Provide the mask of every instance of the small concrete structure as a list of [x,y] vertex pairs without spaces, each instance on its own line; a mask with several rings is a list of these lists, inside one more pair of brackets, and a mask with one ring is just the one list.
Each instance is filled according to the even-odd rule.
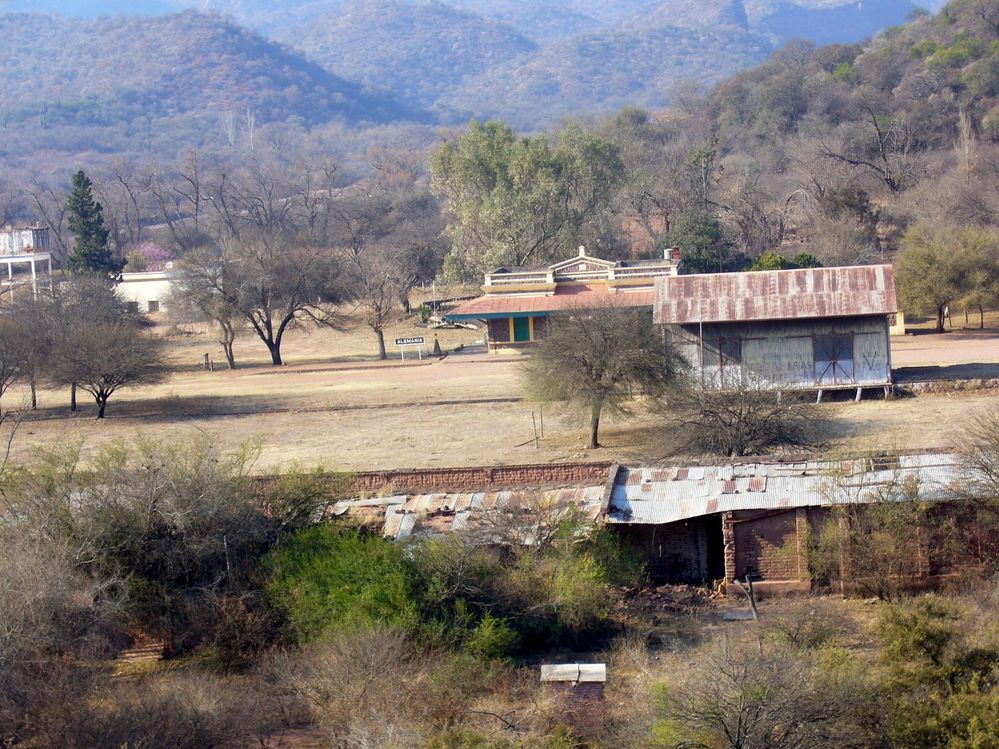
[[117,294],[134,312],[155,313],[167,310],[171,296],[179,277],[178,273],[169,268],[164,270],[143,272],[123,273],[120,282],[117,287]]
[[565,723],[571,727],[582,739],[596,736],[602,728],[605,720],[604,687],[607,677],[605,664],[572,663],[541,665],[541,681],[553,694],[560,704]]
[[31,226],[16,227],[8,225],[0,229],[0,256],[23,255],[38,252],[43,253],[51,251],[50,238],[50,229],[36,223]]

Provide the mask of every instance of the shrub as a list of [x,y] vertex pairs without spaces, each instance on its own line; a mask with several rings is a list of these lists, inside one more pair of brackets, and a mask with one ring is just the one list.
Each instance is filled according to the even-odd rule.
[[506,657],[514,651],[519,643],[519,637],[507,621],[495,617],[487,613],[472,631],[465,643],[464,647],[465,651],[480,659],[488,660]]
[[182,749],[203,749],[247,745],[268,735],[278,724],[277,717],[262,708],[262,698],[253,691],[231,681],[193,672],[148,677],[137,682],[106,683],[99,693],[100,699],[84,699],[78,693],[53,706],[40,725],[40,732],[46,746],[57,746],[72,749],[88,747],[129,747],[152,746]]
[[815,407],[797,393],[783,393],[763,387],[741,386],[731,390],[717,390],[706,388],[692,388],[686,392],[676,394],[665,402],[663,409],[669,422],[675,427],[679,427],[689,446],[699,451],[734,457],[762,453],[771,448],[784,445],[794,446],[807,444],[814,439],[814,428],[817,421]]
[[405,558],[402,547],[382,538],[354,529],[340,528],[330,524],[323,524],[296,533],[272,552],[264,563],[269,575],[267,590],[271,600],[285,613],[295,636],[303,642],[321,635],[361,628],[379,623],[407,630],[418,624],[416,581],[412,567]]
[[994,643],[994,633],[982,644],[980,627],[970,620],[966,608],[941,596],[926,596],[903,605],[892,606],[884,610],[877,626],[882,648],[882,660],[887,670],[887,689],[892,698],[887,717],[892,744],[903,749],[944,746],[959,749],[994,746],[999,730],[999,688],[999,652]]
[[651,746],[673,749],[680,747],[711,747],[715,749],[736,749],[759,746],[774,749],[819,749],[823,747],[862,747],[879,745],[871,732],[868,713],[873,699],[864,668],[846,655],[847,663],[827,664],[811,655],[795,653],[751,637],[734,640],[727,637],[702,649],[660,689],[659,718],[653,729]]

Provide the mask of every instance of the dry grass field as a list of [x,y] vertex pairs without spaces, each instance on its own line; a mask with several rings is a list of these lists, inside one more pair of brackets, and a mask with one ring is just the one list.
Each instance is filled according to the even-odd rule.
[[[82,392],[78,413],[68,411],[68,391],[41,391],[39,411],[29,414],[18,430],[13,447],[15,457],[24,457],[38,446],[67,440],[82,442],[85,455],[114,439],[132,440],[142,436],[175,441],[200,430],[232,448],[253,440],[260,446],[259,472],[271,472],[294,464],[351,470],[581,460],[655,461],[670,458],[681,446],[660,419],[641,415],[620,423],[608,422],[602,431],[603,449],[586,451],[584,429],[546,408],[543,415],[544,436],[535,447],[533,425],[543,417],[537,404],[524,400],[519,380],[520,355],[488,356],[479,345],[483,332],[463,329],[437,331],[443,350],[465,349],[444,358],[401,363],[391,343],[395,337],[422,335],[431,343],[435,332],[403,322],[386,333],[393,359],[377,362],[374,336],[368,329],[293,331],[287,338],[284,367],[270,367],[266,349],[254,338],[244,337],[237,343],[238,370],[207,372],[200,366],[204,353],[222,362],[209,330],[192,326],[179,333],[164,325],[157,330],[168,338],[172,374],[160,385],[122,391],[112,399],[105,422],[95,421],[93,405]],[[829,449],[932,448],[946,447],[954,429],[971,411],[997,399],[995,393],[982,391],[883,401],[831,402],[822,405],[824,445]],[[994,330],[963,343],[959,334],[909,336],[898,341],[896,356],[912,363],[953,363],[963,361],[999,361],[999,337]],[[4,408],[17,407],[26,394],[13,389],[5,398]]]

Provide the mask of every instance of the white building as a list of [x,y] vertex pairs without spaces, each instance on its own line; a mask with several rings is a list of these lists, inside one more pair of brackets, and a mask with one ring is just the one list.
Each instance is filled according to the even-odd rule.
[[0,256],[21,255],[36,253],[46,253],[50,251],[50,229],[37,223],[31,226],[21,227],[6,226],[0,229]]
[[166,310],[173,289],[179,277],[179,273],[170,268],[160,271],[155,271],[123,273],[120,282],[117,286],[117,292],[119,296],[133,311],[147,313],[155,313]]
[[14,295],[14,288],[21,284],[14,281],[13,266],[18,265],[28,265],[30,269],[32,293],[37,294],[38,273],[40,269],[46,271],[50,288],[52,283],[51,277],[52,265],[50,250],[50,229],[37,223],[32,226],[20,227],[5,226],[0,231],[0,267],[5,264],[8,272],[7,286],[12,299]]

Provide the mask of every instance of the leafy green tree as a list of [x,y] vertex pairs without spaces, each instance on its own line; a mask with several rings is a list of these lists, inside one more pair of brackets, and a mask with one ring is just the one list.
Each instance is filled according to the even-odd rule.
[[822,267],[822,264],[815,255],[802,252],[795,256],[791,261],[792,267],[801,269],[812,268],[817,268]]
[[931,312],[935,315],[937,332],[944,332],[945,311],[948,305],[962,295],[962,264],[957,245],[965,231],[960,229],[956,234],[945,229],[918,223],[908,230],[902,240],[901,249],[895,261],[895,278],[900,299],[905,308],[914,312]]
[[755,271],[778,270],[813,268],[822,267],[821,263],[815,256],[808,253],[801,253],[789,260],[773,250],[768,250],[757,257],[748,270]]
[[787,259],[772,250],[768,250],[757,257],[748,270],[754,271],[783,270],[792,268],[794,266]]
[[986,306],[994,305],[999,298],[999,234],[993,231],[968,226],[962,233],[962,251],[961,261],[964,268],[962,283],[963,296],[962,300],[965,305],[976,308],[979,314],[979,328],[984,328],[984,310]]
[[584,416],[589,422],[589,448],[599,448],[599,425],[605,409],[621,415],[631,414],[634,397],[640,394],[656,395],[679,384],[685,365],[680,354],[654,325],[649,311],[622,307],[589,310],[577,309],[552,317],[548,336],[540,343],[525,370],[527,388],[538,400],[560,402]]
[[74,247],[67,260],[68,269],[76,274],[92,273],[106,276],[114,280],[119,279],[124,263],[114,259],[108,243],[109,231],[104,225],[103,208],[93,197],[92,182],[81,169],[72,178],[73,188],[67,200],[68,225],[76,239]]
[[544,264],[566,256],[599,225],[625,175],[618,147],[575,126],[564,128],[551,145],[545,136],[518,138],[506,123],[492,121],[482,124],[474,121],[456,144],[446,143],[438,148],[432,159],[434,193],[446,199],[450,219],[447,230],[454,246],[444,265],[450,275],[470,279],[498,266]]
[[685,273],[714,273],[744,270],[747,265],[747,258],[735,250],[731,242],[726,235],[716,215],[707,212],[694,210],[685,212],[679,217],[672,230],[665,235],[663,246],[680,248],[682,261],[681,271]]

